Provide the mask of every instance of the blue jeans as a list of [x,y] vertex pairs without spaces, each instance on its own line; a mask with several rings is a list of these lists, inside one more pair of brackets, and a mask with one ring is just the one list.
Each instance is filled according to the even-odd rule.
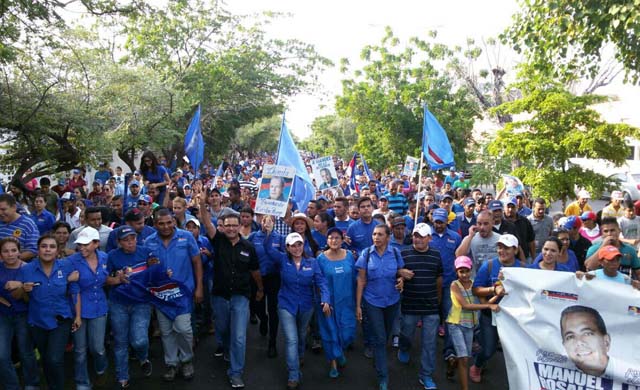
[[230,357],[230,367],[227,373],[230,377],[237,377],[242,375],[244,370],[246,347],[246,335],[249,318],[249,299],[241,295],[232,295],[230,301],[220,296],[213,296],[213,301],[216,318],[215,324],[216,332],[220,335],[225,353],[229,353]]
[[285,353],[288,372],[288,381],[300,381],[300,372],[299,359],[304,356],[307,328],[314,311],[313,308],[305,312],[298,312],[295,316],[284,309],[279,309],[279,316],[285,339]]
[[152,309],[151,305],[142,303],[128,305],[124,305],[112,302],[110,305],[110,317],[111,327],[114,339],[114,357],[116,376],[117,381],[129,381],[129,362],[128,346],[130,344],[138,360],[142,363],[148,359],[148,350],[149,346],[148,331]]
[[422,326],[421,337],[422,341],[421,352],[421,366],[419,376],[422,379],[432,376],[435,368],[437,334],[440,318],[438,314],[426,315],[422,315],[402,314],[402,319],[400,337],[400,349],[407,352],[411,347],[414,337],[416,326],[418,321],[422,320]]
[[74,354],[75,364],[74,366],[75,380],[78,390],[90,390],[91,386],[87,364],[87,348],[91,354],[94,362],[94,369],[98,375],[104,374],[107,368],[108,360],[104,344],[104,340],[107,322],[107,315],[91,319],[83,318],[80,328],[73,333],[74,345]]
[[492,325],[492,316],[490,311],[487,315],[484,310],[480,316],[479,325],[479,342],[482,348],[482,349],[475,357],[474,365],[482,369],[486,363],[493,355],[496,351],[498,337],[497,328]]
[[29,330],[33,341],[40,353],[43,364],[43,371],[45,374],[49,390],[64,390],[64,386],[65,378],[64,373],[64,357],[65,347],[70,335],[72,321],[70,318],[59,321],[57,328],[49,330],[34,326],[30,326]]
[[388,383],[388,367],[386,353],[386,344],[392,330],[393,324],[399,312],[398,308],[400,304],[399,301],[392,305],[382,308],[371,305],[363,298],[363,304],[368,320],[367,325],[371,346],[374,350],[374,361],[379,383]]
[[[452,305],[450,291],[450,286],[442,287],[442,300],[441,304],[442,310],[442,319],[444,323],[447,318],[450,311]],[[456,354],[454,346],[453,341],[449,333],[448,328],[445,323],[445,332],[443,349],[442,354],[445,360],[451,357],[456,357]]]
[[38,389],[40,384],[39,375],[39,371],[34,351],[34,347],[28,332],[27,314],[25,313],[8,316],[0,316],[0,380],[6,390],[20,390],[20,383],[12,362],[12,340],[15,336],[17,342],[26,390]]

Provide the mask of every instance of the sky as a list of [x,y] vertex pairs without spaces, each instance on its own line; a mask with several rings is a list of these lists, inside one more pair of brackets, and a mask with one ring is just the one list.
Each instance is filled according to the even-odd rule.
[[[282,38],[295,38],[315,45],[318,53],[330,59],[337,65],[341,58],[348,58],[353,68],[363,63],[358,59],[361,49],[368,44],[377,44],[383,36],[385,26],[390,26],[396,36],[404,43],[412,36],[425,36],[430,30],[438,30],[438,41],[451,45],[464,45],[469,36],[478,40],[497,36],[511,21],[511,16],[518,10],[516,0],[452,0],[444,2],[409,0],[380,1],[344,0],[326,0],[322,2],[312,2],[296,0],[229,0],[226,5],[231,12],[241,14],[275,11],[290,13],[290,17],[275,22],[269,33]],[[299,137],[304,138],[311,133],[310,125],[315,117],[333,112],[334,97],[340,94],[341,88],[340,81],[345,76],[339,73],[337,66],[320,74],[321,90],[312,94],[301,94],[290,99],[287,103],[287,120],[289,128]]]

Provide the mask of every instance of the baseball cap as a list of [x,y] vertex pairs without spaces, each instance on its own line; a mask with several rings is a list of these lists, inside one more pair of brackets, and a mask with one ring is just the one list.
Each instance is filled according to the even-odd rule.
[[581,214],[580,219],[583,221],[589,220],[596,221],[597,219],[597,215],[595,212],[591,211],[586,211]]
[[328,199],[323,195],[320,196],[316,199],[319,201],[323,201],[328,202]]
[[619,200],[623,200],[624,198],[623,194],[621,191],[617,190],[611,193],[611,199]]
[[302,236],[298,233],[294,232],[287,235],[286,240],[286,245],[292,245],[298,242],[304,242]]
[[559,225],[568,230],[575,228],[580,228],[582,225],[582,219],[575,216],[568,216],[570,217],[565,217],[560,219],[558,222]]
[[190,184],[185,184],[183,187],[183,189],[189,188],[190,189],[192,188]]
[[99,185],[103,185],[103,184],[102,180],[98,179],[95,179],[92,184],[94,185],[99,184]]
[[507,199],[506,205],[507,205],[511,204],[515,206],[516,204],[517,206],[517,199],[514,197]]
[[456,270],[460,268],[465,268],[472,269],[472,262],[470,258],[466,256],[460,256],[455,259],[454,265]]
[[80,174],[80,170],[78,169],[73,169],[72,172],[72,174]]
[[193,222],[199,229],[201,226],[200,222],[197,218],[193,217],[188,219],[187,220],[185,224],[185,225],[191,222]]
[[413,230],[413,234],[417,233],[422,237],[431,236],[432,232],[431,228],[428,224],[424,223],[418,223]]
[[617,257],[622,255],[620,251],[615,246],[609,245],[608,245],[601,247],[598,251],[598,258],[601,259],[608,261],[614,260]]
[[99,232],[95,229],[87,226],[79,233],[75,241],[73,242],[76,244],[88,244],[95,240],[100,240]]
[[504,234],[498,239],[498,243],[501,244],[505,245],[507,247],[518,247],[518,240],[514,235],[508,234]]
[[129,187],[136,186],[138,186],[139,188],[140,184],[139,181],[135,180],[132,180],[129,185]]
[[464,201],[464,206],[467,207],[473,205],[474,205],[475,207],[476,203],[475,199],[471,198],[466,198]]
[[66,201],[73,201],[76,199],[75,194],[74,194],[71,192],[65,192],[61,198],[61,200]]
[[135,230],[131,227],[126,225],[120,228],[118,232],[118,240],[120,240],[128,236],[137,234]]
[[589,192],[585,190],[580,190],[578,193],[578,198],[581,198],[590,199],[591,197]]
[[387,196],[383,195],[378,198],[379,201],[383,200],[388,201],[388,200]]
[[493,200],[489,203],[488,208],[490,211],[501,210],[504,208],[502,202],[498,200]]
[[453,200],[453,198],[451,194],[446,193],[441,197],[440,201],[443,201],[448,198],[449,199]]
[[404,218],[405,217],[399,216],[395,217],[394,217],[392,221],[392,225],[393,227],[401,225],[405,225],[406,227],[406,222]]
[[134,175],[141,175],[141,171],[139,170],[135,170],[134,173]]
[[447,222],[448,220],[448,214],[446,210],[442,208],[437,208],[439,209],[434,210],[432,214],[432,217],[434,221]]
[[138,203],[142,201],[142,202],[151,203],[153,202],[152,197],[146,194],[143,194],[142,196],[141,194],[138,200]]

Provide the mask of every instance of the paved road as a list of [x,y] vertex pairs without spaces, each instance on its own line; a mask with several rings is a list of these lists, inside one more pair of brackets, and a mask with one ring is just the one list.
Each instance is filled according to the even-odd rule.
[[[196,375],[192,381],[187,382],[178,377],[174,383],[164,383],[161,378],[164,369],[160,339],[152,340],[151,352],[154,371],[151,378],[144,378],[136,363],[131,360],[131,389],[151,389],[155,390],[186,389],[230,389],[225,372],[228,365],[220,358],[214,357],[215,343],[212,335],[202,339],[196,350]],[[305,357],[305,365],[303,369],[303,380],[301,388],[305,390],[328,389],[332,390],[377,389],[377,384],[373,361],[364,357],[362,344],[359,339],[353,349],[347,353],[347,366],[338,379],[328,378],[328,364],[322,354],[316,355],[309,350]],[[284,390],[286,386],[286,371],[281,334],[279,338],[278,358],[269,360],[266,356],[267,339],[260,336],[257,325],[249,325],[246,367],[244,378],[247,389],[267,390]],[[389,347],[390,373],[390,389],[419,390],[423,388],[418,382],[419,358],[418,351],[412,351],[409,365],[400,364],[395,357],[395,349]],[[502,355],[499,351],[491,361],[482,384],[469,386],[471,390],[499,390],[508,389],[505,367]],[[459,389],[457,382],[446,381],[444,364],[439,361],[434,379],[441,390],[450,390]],[[73,354],[66,354],[68,372],[67,389],[73,389],[72,365]],[[94,386],[95,390],[116,388],[111,364],[108,375],[109,381],[99,386]]]

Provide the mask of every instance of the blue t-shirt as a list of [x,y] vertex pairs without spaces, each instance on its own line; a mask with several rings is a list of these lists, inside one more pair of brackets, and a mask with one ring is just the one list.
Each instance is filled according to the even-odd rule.
[[107,314],[108,310],[106,295],[103,288],[109,273],[107,267],[107,254],[98,250],[96,253],[98,262],[95,272],[91,269],[83,256],[78,252],[72,255],[67,258],[72,264],[75,270],[79,271],[79,280],[76,282],[80,289],[81,305],[81,317],[91,319],[101,317]]
[[[579,268],[578,261],[576,255],[570,248],[567,253],[568,253],[567,263],[557,263],[558,266],[561,266],[563,271],[572,272],[576,272]],[[539,263],[542,259],[542,253],[539,253],[533,261],[532,265]]]
[[[574,272],[576,271],[572,271],[565,265],[567,264],[561,264],[556,262],[555,266],[554,271],[570,272]],[[542,260],[536,260],[531,264],[527,265],[526,269],[527,268],[532,269],[541,269],[540,264]]]
[[73,264],[67,259],[55,260],[49,277],[42,270],[39,259],[36,258],[21,268],[18,276],[18,280],[24,283],[30,282],[36,283],[29,295],[28,322],[30,325],[39,327],[48,330],[54,329],[58,327],[58,322],[57,317],[67,319],[72,318],[72,304],[68,294],[78,294],[78,287],[76,283],[68,283],[67,278],[74,270]]
[[378,221],[374,219],[369,224],[365,223],[361,220],[356,221],[351,224],[347,230],[347,235],[351,240],[350,248],[354,250],[359,254],[366,248],[373,245],[373,241],[372,236],[374,228],[378,225]]
[[149,268],[147,262],[152,256],[152,252],[143,246],[138,245],[133,253],[126,253],[120,248],[114,249],[108,253],[108,273],[113,274],[121,270],[128,275],[129,283],[125,283],[117,285],[111,287],[109,293],[109,300],[118,304],[125,305],[145,303],[149,302],[151,297],[146,289],[147,278],[146,273]]
[[[169,173],[165,167],[161,165],[158,165],[155,171],[151,171],[143,172],[144,178],[146,180],[150,182],[148,183],[161,183],[165,182],[165,175],[169,175]],[[161,190],[167,189],[166,188],[166,187],[162,187]]]
[[311,233],[321,251],[322,250],[327,247],[327,236],[314,229]]
[[[491,287],[497,284],[499,280],[498,276],[500,271],[503,266],[498,258],[494,258],[483,263],[477,272],[476,277],[473,284],[473,288],[480,287]],[[521,262],[516,258],[514,264],[510,267],[522,267]],[[493,262],[491,272],[489,275],[489,263]]]
[[21,299],[17,300],[13,298],[10,291],[3,288],[8,281],[15,281],[19,280],[20,267],[15,269],[6,268],[4,264],[0,262],[0,296],[10,303],[10,307],[5,306],[4,304],[0,304],[0,316],[9,316],[17,314],[22,314],[27,312],[28,306],[26,302]]
[[616,275],[617,276],[612,277],[605,274],[603,269],[600,269],[593,271],[593,273],[597,279],[604,280],[617,283],[626,284],[630,284],[630,279],[620,272],[618,271]]
[[364,289],[363,296],[370,305],[383,308],[390,306],[398,302],[400,298],[400,292],[395,288],[398,269],[403,268],[404,264],[400,251],[388,245],[384,253],[380,256],[374,246],[369,247],[361,253],[356,263],[356,268],[366,270],[367,283]]
[[457,276],[454,263],[456,258],[455,251],[460,245],[462,240],[459,234],[448,228],[441,236],[434,231],[429,246],[439,251],[443,268],[443,288],[449,287],[452,282],[457,279]]
[[172,279],[183,284],[193,293],[195,289],[194,273],[192,263],[192,258],[200,253],[199,247],[193,236],[190,232],[176,228],[169,243],[166,248],[157,232],[147,238],[144,244],[155,256],[159,258],[162,266],[173,271]]
[[51,230],[55,222],[55,217],[52,213],[45,209],[39,214],[33,213],[29,215],[31,219],[36,225],[40,235],[43,235]]

